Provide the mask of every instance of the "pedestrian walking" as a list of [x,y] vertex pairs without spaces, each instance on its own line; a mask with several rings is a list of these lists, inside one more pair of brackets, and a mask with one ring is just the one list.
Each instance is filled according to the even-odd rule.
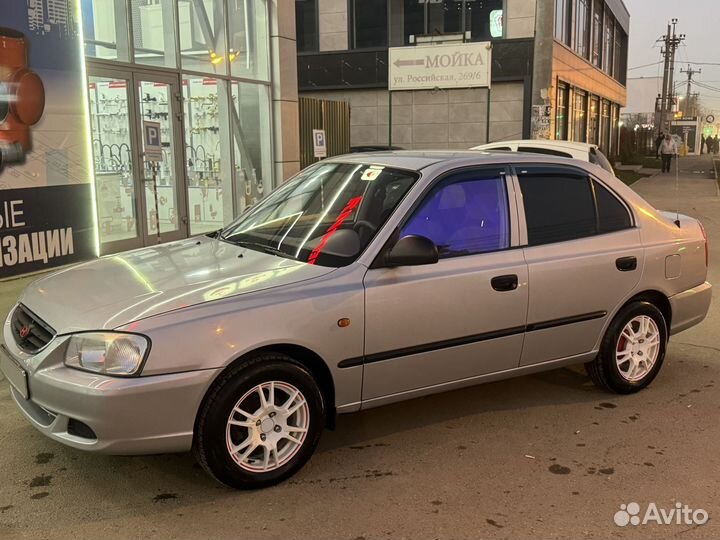
[[701,141],[700,152],[701,156],[704,152],[704,149],[706,145],[707,140],[704,134],[701,137]]
[[660,147],[664,139],[664,132],[660,131],[658,136],[655,141],[656,156],[656,160],[660,158]]
[[672,158],[677,155],[678,151],[677,145],[675,141],[668,132],[659,147],[660,154],[662,159],[662,173],[670,172],[670,169]]
[[716,134],[713,141],[713,152],[716,156],[720,151],[720,139],[719,139],[717,134]]

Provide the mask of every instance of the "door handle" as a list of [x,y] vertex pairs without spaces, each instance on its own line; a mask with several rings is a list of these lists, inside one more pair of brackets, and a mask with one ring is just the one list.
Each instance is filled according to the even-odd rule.
[[633,256],[618,258],[616,261],[616,268],[620,271],[624,272],[633,271],[637,269],[637,258]]
[[502,276],[498,276],[491,279],[491,285],[493,289],[500,292],[511,291],[515,290],[518,286],[518,275],[504,275]]

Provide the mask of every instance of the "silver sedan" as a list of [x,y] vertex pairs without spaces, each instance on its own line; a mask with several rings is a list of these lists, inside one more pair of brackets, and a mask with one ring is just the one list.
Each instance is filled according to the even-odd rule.
[[658,211],[606,171],[586,162],[529,154],[396,152],[337,157],[309,167],[218,233],[102,258],[40,279],[26,289],[5,323],[0,366],[11,386],[13,399],[32,425],[52,439],[78,449],[116,454],[193,451],[204,468],[219,481],[238,488],[265,487],[290,477],[310,458],[325,427],[333,427],[336,415],[452,389],[582,362],[596,385],[621,394],[642,390],[659,374],[669,337],[701,322],[710,308],[711,286],[707,281],[707,240],[698,220]]

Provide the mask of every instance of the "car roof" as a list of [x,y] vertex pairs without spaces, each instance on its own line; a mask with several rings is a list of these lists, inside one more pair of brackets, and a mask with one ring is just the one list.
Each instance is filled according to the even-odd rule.
[[[566,165],[571,158],[553,156],[529,153],[500,151],[472,150],[453,151],[443,150],[407,150],[403,151],[391,151],[338,155],[323,161],[330,162],[364,165],[376,165],[393,168],[419,171],[433,165],[449,163],[462,166],[480,164],[484,162],[488,164],[507,163],[510,155],[510,161],[514,163],[542,162]],[[575,160],[579,163],[587,164],[587,161]]]
[[532,139],[527,140],[519,140],[499,141],[475,147],[477,149],[482,149],[512,145],[520,146],[520,145],[540,148],[563,149],[579,151],[588,151],[592,148],[597,148],[597,145],[593,144],[572,141],[558,140]]
[[474,150],[453,151],[443,150],[404,150],[400,151],[382,151],[340,155],[330,158],[326,161],[368,165],[370,164],[403,169],[420,170],[434,164],[464,158],[476,158],[480,155],[491,155],[491,153]]

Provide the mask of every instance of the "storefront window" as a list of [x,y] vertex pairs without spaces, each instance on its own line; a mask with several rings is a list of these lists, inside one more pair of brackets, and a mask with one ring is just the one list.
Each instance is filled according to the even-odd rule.
[[608,101],[603,100],[601,106],[601,130],[602,134],[600,142],[600,148],[605,153],[609,153],[611,125],[610,124],[610,105]]
[[318,25],[317,0],[295,0],[296,19],[297,51],[300,52],[317,51],[319,46],[318,43]]
[[[180,15],[180,29],[181,63],[184,68],[202,72],[221,73],[227,73],[227,65],[228,61],[225,49],[225,31],[224,0],[199,0],[191,2],[187,1],[178,1],[178,7]],[[186,18],[188,7],[190,18]]]
[[568,86],[564,84],[559,84],[557,91],[556,116],[556,129],[555,140],[568,140]]
[[[175,24],[174,5],[177,0],[130,0],[134,46],[135,63],[169,67],[177,67],[177,61],[175,43]],[[189,1],[177,1],[177,5],[181,32],[184,36],[182,46],[190,46],[192,33],[188,31],[192,22],[191,5]]]
[[586,142],[587,134],[587,95],[583,92],[575,89],[574,94],[573,127],[573,141],[580,142]]
[[85,56],[110,60],[130,61],[130,54],[126,0],[82,0],[82,18],[85,47]]
[[504,32],[503,25],[504,16],[503,9],[503,0],[476,0],[472,2],[467,2],[466,20],[469,20],[469,25],[466,29],[471,31],[473,41],[484,41],[502,37]]
[[[396,46],[410,43],[411,36],[448,34],[470,32],[473,41],[484,41],[503,37],[503,0],[390,0],[390,11],[391,45]],[[398,32],[403,32],[403,39],[398,39]],[[355,0],[359,5],[361,0]]]
[[267,141],[271,141],[269,87],[262,85],[232,81],[232,100],[234,104],[234,115],[232,119],[235,164],[234,185],[236,192],[236,214],[242,213],[246,207],[253,204],[272,191],[271,154]]
[[268,12],[266,0],[230,0],[228,17],[230,28],[230,48],[228,56],[233,76],[265,80],[269,80],[269,57]]
[[233,201],[231,177],[230,136],[230,116],[227,83],[222,80],[192,76],[184,76],[183,81],[183,97],[185,121],[185,150],[188,185],[188,201],[190,230],[191,236],[217,230],[233,218]]
[[620,107],[614,103],[612,106],[612,114],[611,137],[609,149],[609,155],[614,156],[618,154],[619,134],[619,113]]
[[599,98],[595,97],[590,100],[589,129],[589,133],[588,142],[592,144],[599,144],[599,122],[600,118],[599,103]]
[[137,238],[136,198],[134,179],[129,110],[128,81],[123,79],[99,77],[90,77],[88,87],[90,121],[96,188],[96,200],[100,241],[105,243]]
[[387,46],[388,28],[388,21],[387,16],[388,4],[388,0],[351,0],[352,41],[351,48],[362,48]]

